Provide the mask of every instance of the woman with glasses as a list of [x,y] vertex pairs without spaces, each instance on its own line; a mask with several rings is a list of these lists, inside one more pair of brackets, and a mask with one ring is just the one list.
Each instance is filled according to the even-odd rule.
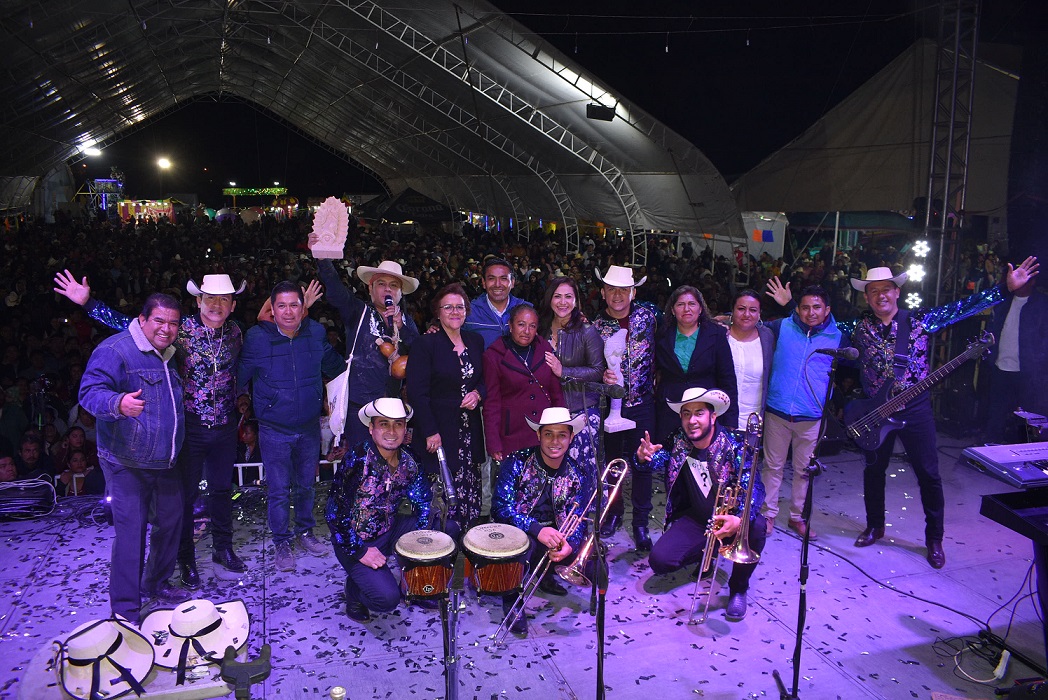
[[548,284],[539,312],[539,334],[550,342],[553,351],[546,354],[545,361],[553,373],[561,382],[565,403],[573,417],[584,410],[587,414],[587,425],[574,436],[568,453],[577,463],[587,469],[592,469],[596,462],[595,442],[599,425],[599,398],[598,393],[586,390],[585,383],[602,383],[606,365],[603,340],[597,329],[586,322],[579,306],[579,289],[575,279],[568,277],[555,277]]
[[439,323],[438,331],[420,336],[411,345],[407,373],[408,401],[414,411],[413,446],[428,474],[438,474],[437,449],[442,448],[447,461],[458,500],[458,506],[448,511],[449,533],[456,537],[467,530],[480,515],[482,503],[481,464],[484,460],[483,437],[479,407],[485,395],[482,366],[483,340],[479,334],[461,329],[471,306],[468,296],[459,283],[450,283],[437,292],[432,301],[432,310]]

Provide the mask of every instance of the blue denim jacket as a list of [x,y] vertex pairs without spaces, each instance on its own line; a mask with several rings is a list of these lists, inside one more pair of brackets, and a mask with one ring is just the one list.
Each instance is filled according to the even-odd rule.
[[[125,467],[148,469],[168,469],[174,466],[183,440],[184,430],[182,383],[172,361],[176,351],[173,345],[160,354],[146,339],[136,318],[130,323],[128,330],[107,338],[93,351],[82,377],[79,396],[79,403],[97,419],[97,450],[100,458]],[[142,414],[133,418],[120,414],[120,403],[123,395],[142,390],[139,398],[145,402]]]

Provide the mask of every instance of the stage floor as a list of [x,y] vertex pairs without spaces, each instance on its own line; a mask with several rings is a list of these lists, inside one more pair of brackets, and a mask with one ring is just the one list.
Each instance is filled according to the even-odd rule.
[[[888,479],[888,535],[874,546],[859,550],[851,544],[864,525],[861,456],[849,451],[827,459],[828,472],[817,480],[814,527],[820,537],[811,547],[806,620],[798,695],[802,698],[992,698],[993,687],[1038,674],[1013,659],[1003,680],[982,686],[962,676],[991,680],[996,663],[968,650],[957,657],[946,642],[976,637],[981,621],[1038,664],[1045,664],[1041,622],[1031,599],[1032,544],[1028,540],[979,515],[980,495],[1015,490],[957,461],[964,443],[940,436],[941,467],[946,493],[946,568],[935,572],[924,559],[923,515],[913,473],[897,454]],[[656,578],[622,530],[611,540],[605,675],[609,698],[778,698],[773,670],[791,685],[799,586],[800,541],[781,514],[750,587],[748,615],[740,622],[725,621],[726,575],[722,571],[706,624],[687,625],[693,587],[688,571]],[[266,642],[272,645],[273,674],[251,693],[254,698],[326,697],[331,686],[346,686],[349,698],[443,698],[442,637],[438,612],[411,606],[360,625],[344,615],[343,574],[334,557],[300,556],[296,574],[276,572],[260,493],[245,492],[240,501],[236,549],[252,568],[241,579],[225,580],[213,576],[207,544],[197,545],[203,584],[199,595],[215,601],[243,597],[252,615],[251,656]],[[33,691],[22,680],[38,670],[33,656],[79,624],[108,615],[107,582],[111,529],[92,521],[90,501],[63,501],[52,516],[32,521],[0,523],[0,698],[60,697],[56,689]],[[460,698],[592,698],[596,687],[596,633],[587,590],[574,589],[564,599],[537,594],[529,604],[529,638],[510,637],[507,648],[493,655],[484,649],[502,614],[498,600],[464,592],[458,630]],[[324,484],[318,492],[318,522],[327,491]]]

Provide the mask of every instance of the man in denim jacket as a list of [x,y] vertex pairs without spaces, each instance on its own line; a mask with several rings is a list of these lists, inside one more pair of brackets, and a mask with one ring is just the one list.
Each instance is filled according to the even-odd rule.
[[[97,419],[98,455],[112,501],[114,536],[110,576],[111,612],[138,623],[143,598],[156,598],[163,604],[173,604],[185,599],[184,591],[167,583],[174,568],[182,520],[182,494],[176,462],[184,434],[182,383],[172,361],[176,351],[172,345],[179,330],[180,314],[178,302],[166,294],[154,294],[147,298],[139,317],[126,330],[103,341],[92,354],[81,381],[79,403]],[[143,568],[146,526],[152,504],[155,509],[150,538],[149,557]]]

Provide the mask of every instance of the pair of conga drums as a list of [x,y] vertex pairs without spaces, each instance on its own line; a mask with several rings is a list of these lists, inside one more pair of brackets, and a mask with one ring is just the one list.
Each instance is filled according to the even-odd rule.
[[[479,594],[502,594],[516,591],[521,588],[527,568],[528,537],[522,530],[507,524],[491,523],[476,526],[467,531],[462,544],[466,555],[465,576]],[[416,530],[405,534],[396,541],[395,549],[403,574],[402,589],[408,599],[435,598],[447,595],[453,577],[457,548],[451,537],[442,532],[430,530]]]

